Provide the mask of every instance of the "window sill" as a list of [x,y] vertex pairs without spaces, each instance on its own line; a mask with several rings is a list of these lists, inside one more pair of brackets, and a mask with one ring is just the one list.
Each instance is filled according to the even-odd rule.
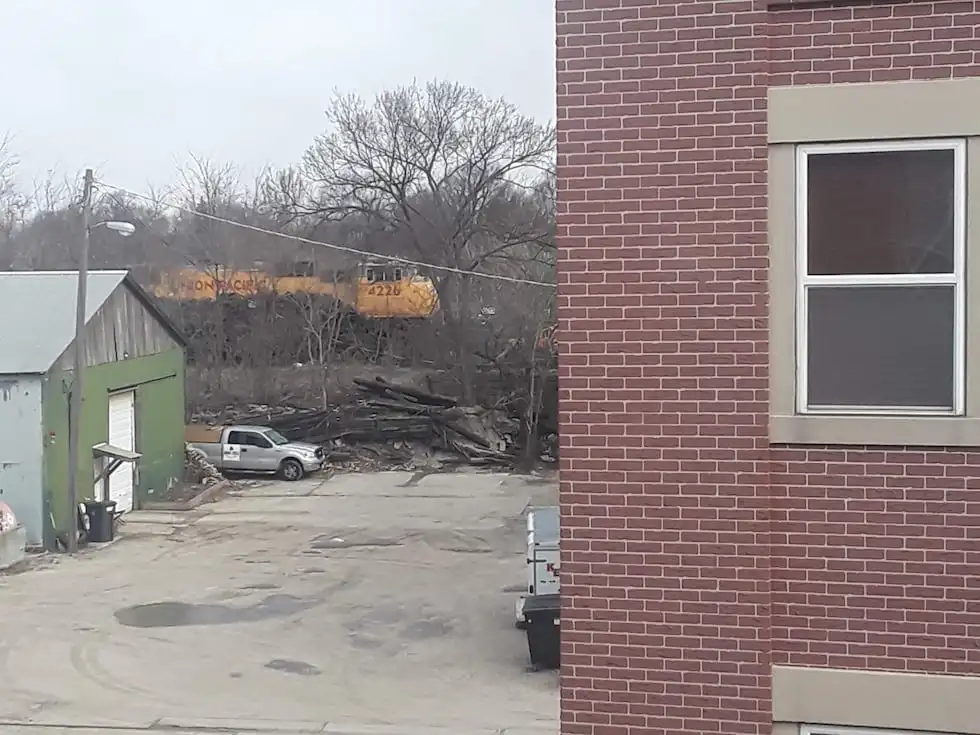
[[980,447],[980,418],[940,416],[792,415],[772,415],[770,419],[770,444],[817,445],[933,446],[938,447],[956,446],[967,447]]

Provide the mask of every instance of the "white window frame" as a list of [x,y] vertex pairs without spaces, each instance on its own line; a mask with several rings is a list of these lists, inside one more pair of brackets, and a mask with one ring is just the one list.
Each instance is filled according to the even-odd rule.
[[[966,187],[966,139],[924,139],[911,141],[814,144],[797,146],[796,155],[796,246],[797,279],[796,318],[797,410],[800,415],[886,415],[963,416],[965,409],[965,338],[966,332],[965,313]],[[808,275],[808,211],[807,202],[808,180],[808,156],[813,155],[843,153],[869,153],[951,149],[954,153],[954,268],[952,274],[826,275]],[[952,410],[935,408],[851,406],[810,408],[808,404],[808,362],[807,358],[808,326],[808,287],[813,286],[913,286],[954,285],[954,393]]]

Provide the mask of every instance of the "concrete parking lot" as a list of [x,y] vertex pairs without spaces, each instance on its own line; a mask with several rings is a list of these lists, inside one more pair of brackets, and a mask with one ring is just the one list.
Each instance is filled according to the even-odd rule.
[[115,544],[77,556],[42,559],[24,573],[0,577],[0,732],[57,732],[67,727],[198,732],[505,733],[557,733],[557,676],[552,672],[530,672],[524,636],[513,627],[513,602],[524,578],[522,513],[527,505],[555,502],[553,479],[482,473],[442,474],[380,473],[311,478],[295,483],[263,481],[188,513],[133,513]]

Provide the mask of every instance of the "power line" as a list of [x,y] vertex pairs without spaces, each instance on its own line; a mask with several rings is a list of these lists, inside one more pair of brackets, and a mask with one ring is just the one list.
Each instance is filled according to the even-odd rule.
[[258,233],[373,259],[390,261],[432,270],[471,276],[500,281],[551,288],[555,288],[555,284],[551,283],[463,269],[447,266],[441,266],[396,256],[381,255],[351,247],[317,241],[299,236],[275,231],[202,212],[101,181],[95,181],[96,185],[102,188],[113,190],[121,194],[159,206],[177,210],[195,216]]

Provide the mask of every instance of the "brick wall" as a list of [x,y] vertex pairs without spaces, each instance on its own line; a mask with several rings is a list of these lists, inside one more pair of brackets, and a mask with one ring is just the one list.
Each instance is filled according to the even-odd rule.
[[762,0],[557,0],[558,73],[563,572],[562,728],[565,733],[621,732],[630,726],[654,733],[768,733],[770,663],[783,663],[980,673],[976,636],[980,629],[980,499],[970,499],[980,482],[980,453],[907,449],[769,448],[767,438],[765,107],[766,85],[930,78],[980,73],[980,2],[810,3],[807,7],[766,11]]
[[[855,450],[812,447],[773,449],[773,588],[772,633],[775,663],[980,674],[980,650],[975,642],[980,631],[980,483],[980,453],[899,448]],[[797,10],[770,14],[770,84],[886,81],[980,75],[980,2],[953,1],[880,4],[876,7]]]

